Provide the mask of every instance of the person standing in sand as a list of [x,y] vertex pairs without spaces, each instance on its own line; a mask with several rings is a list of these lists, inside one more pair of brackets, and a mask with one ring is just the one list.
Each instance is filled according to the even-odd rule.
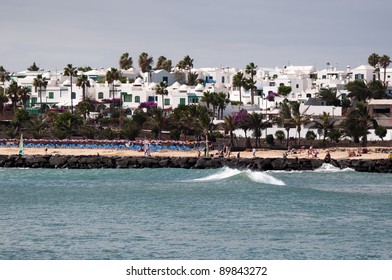
[[253,157],[255,158],[256,156],[256,149],[257,148],[253,147],[252,152]]

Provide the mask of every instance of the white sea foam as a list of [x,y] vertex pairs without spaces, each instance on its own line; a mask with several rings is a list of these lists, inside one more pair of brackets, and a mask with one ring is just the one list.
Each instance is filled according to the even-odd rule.
[[235,176],[239,174],[245,174],[248,178],[254,182],[273,185],[284,185],[286,184],[282,181],[264,172],[250,171],[252,170],[241,171],[236,169],[232,169],[227,167],[221,168],[218,172],[208,176],[202,178],[194,179],[194,181],[217,181],[229,178]]
[[349,168],[340,169],[339,167],[336,167],[331,164],[327,163],[323,163],[322,166],[314,170],[316,172],[341,172],[354,171],[353,169]]
[[239,170],[233,169],[226,167],[225,167],[221,169],[216,173],[202,178],[194,179],[194,181],[218,181],[224,179],[229,178],[236,175],[240,174],[242,172]]
[[270,175],[265,172],[260,172],[248,170],[245,172],[250,179],[255,182],[260,183],[274,185],[279,185],[281,186],[286,185],[283,181],[276,178]]

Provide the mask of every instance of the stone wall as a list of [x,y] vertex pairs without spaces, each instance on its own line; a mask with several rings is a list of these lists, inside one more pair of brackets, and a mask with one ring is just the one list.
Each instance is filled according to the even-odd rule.
[[[253,158],[249,159],[245,158],[205,158],[183,157],[118,157],[96,156],[63,156],[59,155],[29,156],[22,156],[12,155],[10,156],[0,155],[0,167],[5,168],[58,168],[81,169],[108,168],[174,168],[199,169],[229,167],[239,169],[247,169],[259,171],[278,170],[292,171],[293,170],[313,170],[322,166],[323,161],[319,159],[307,159],[261,158]],[[372,160],[350,159],[344,160],[333,160],[331,164],[339,168],[351,168],[356,171],[365,172],[392,173],[392,160],[386,159]]]

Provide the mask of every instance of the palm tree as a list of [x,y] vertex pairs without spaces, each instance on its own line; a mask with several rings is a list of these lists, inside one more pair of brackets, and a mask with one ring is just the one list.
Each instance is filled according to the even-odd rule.
[[379,62],[380,66],[384,69],[384,76],[383,81],[385,85],[386,82],[386,70],[390,63],[392,62],[389,56],[388,55],[384,55],[379,58]]
[[20,99],[22,102],[23,108],[26,109],[26,104],[28,100],[30,97],[31,90],[27,87],[20,87],[19,89],[19,93],[18,93],[20,97]]
[[76,85],[79,87],[82,87],[83,95],[83,101],[86,100],[86,87],[91,87],[90,81],[86,75],[80,75],[82,76],[78,77]]
[[[380,56],[378,54],[374,53],[372,53],[368,58],[368,64],[374,68],[375,68],[375,72],[379,72],[379,68],[378,67]],[[375,74],[373,77],[373,80],[375,80]]]
[[263,132],[261,131],[267,127],[267,123],[263,121],[263,117],[261,113],[260,114],[255,112],[252,112],[254,113],[248,115],[248,119],[247,121],[250,129],[253,130],[255,138],[256,138],[255,143],[256,146],[261,146],[261,141],[260,141],[262,133]]
[[3,115],[4,107],[4,106],[8,101],[9,100],[7,96],[5,95],[4,91],[5,91],[4,89],[0,87],[0,115]]
[[304,124],[308,123],[310,119],[310,117],[305,115],[306,111],[308,110],[310,106],[308,106],[301,114],[300,109],[300,102],[296,101],[292,102],[291,103],[291,107],[293,122],[295,125],[297,130],[298,136],[298,145],[300,145],[300,143],[301,135],[300,137],[301,128]]
[[334,128],[335,120],[332,120],[329,113],[323,112],[323,114],[320,118],[320,121],[313,121],[311,128],[316,128],[323,133],[323,140],[324,142],[327,136],[328,136],[330,131]]
[[254,93],[255,85],[254,76],[256,75],[256,71],[257,67],[253,62],[250,62],[246,67],[245,73],[251,76],[247,83],[248,85],[248,87],[251,91],[251,103],[253,106],[254,102]]
[[362,136],[362,142],[365,147],[367,143],[367,134],[369,134],[369,129],[373,128],[377,128],[378,125],[375,119],[372,118],[369,113],[368,108],[365,103],[361,102],[357,104],[357,105],[355,110],[351,111],[346,119],[342,124],[345,134],[353,138],[355,143],[359,143],[359,140]]
[[209,108],[209,107],[212,101],[212,93],[209,91],[205,91],[207,92],[204,92],[202,97],[201,98],[201,102],[205,102],[207,106],[208,110]]
[[42,111],[44,107],[43,105],[42,96],[42,88],[46,89],[48,82],[44,76],[43,78],[41,74],[39,74],[35,77],[37,78],[34,78],[33,85],[35,88],[35,90],[36,92],[38,87],[39,89],[39,94],[40,98],[41,110]]
[[16,81],[12,81],[10,85],[9,86],[7,94],[9,99],[10,99],[12,104],[12,108],[16,111],[16,107],[18,100],[19,102],[19,97],[20,85],[19,87]]
[[7,71],[5,69],[1,64],[0,66],[0,81],[4,86],[5,81],[9,81],[10,79],[10,73]]
[[160,56],[157,61],[155,69],[158,70],[163,69],[169,72],[171,71],[172,65],[172,61],[167,59],[165,56]]
[[322,99],[326,101],[326,105],[333,106],[338,106],[340,105],[340,101],[337,97],[337,89],[335,88],[321,88],[319,92],[318,94],[317,92],[317,97]]
[[229,115],[224,118],[224,126],[225,130],[229,131],[230,137],[230,147],[233,147],[234,145],[234,140],[233,131],[237,128],[235,122],[234,118],[230,115]]
[[233,87],[238,87],[239,91],[240,105],[242,105],[242,95],[241,90],[243,86],[244,86],[246,82],[243,72],[239,71],[241,72],[237,72],[233,77]]
[[180,60],[176,66],[181,69],[187,70],[191,70],[193,67],[193,65],[194,59],[193,59],[188,55],[187,55],[181,60]]
[[349,82],[345,85],[345,89],[349,91],[347,97],[353,98],[360,102],[362,101],[366,101],[367,99],[371,97],[371,93],[369,89],[363,80],[356,80],[354,81]]
[[133,64],[133,60],[131,56],[130,56],[128,52],[122,54],[119,60],[119,69],[127,69],[132,68]]
[[121,75],[118,69],[114,68],[109,68],[111,69],[106,72],[106,81],[110,84],[112,84],[112,88],[113,98],[115,98],[115,91],[114,86],[115,88],[114,81],[115,81],[120,79]]
[[157,95],[161,95],[162,97],[162,108],[164,111],[164,96],[167,95],[168,95],[167,84],[164,82],[160,82],[160,84],[155,87],[155,92]]
[[153,64],[153,57],[151,57],[145,52],[144,52],[140,54],[139,57],[138,61],[139,65],[140,68],[143,73],[148,72],[152,70],[152,68],[151,64]]
[[166,124],[168,119],[165,117],[164,112],[162,109],[157,107],[157,108],[152,109],[150,112],[150,116],[148,120],[148,123],[151,127],[152,132],[153,132],[160,138],[158,139],[162,139],[162,131]]
[[368,89],[370,93],[370,97],[376,99],[380,99],[389,98],[387,95],[387,84],[379,80],[371,80],[367,85]]
[[29,71],[38,71],[39,69],[39,68],[34,61],[33,64],[29,67],[26,69]]
[[309,122],[310,118],[304,115],[309,108],[308,106],[301,114],[300,109],[300,103],[297,101],[290,102],[286,100],[281,104],[280,113],[278,118],[278,122],[286,129],[287,133],[287,148],[289,141],[289,132],[290,128],[296,128],[298,136],[298,145],[300,145],[300,137],[301,129],[303,125]]
[[197,85],[197,81],[198,75],[196,72],[189,72],[187,76],[187,85],[189,86],[193,86]]
[[224,118],[223,117],[223,113],[227,106],[230,102],[230,99],[227,98],[225,93],[221,92],[219,92],[218,94],[217,92],[218,109],[218,120],[219,118],[219,111],[220,113],[220,119]]
[[73,115],[73,93],[72,89],[73,83],[72,78],[77,76],[77,68],[72,66],[72,64],[67,64],[67,65],[64,69],[64,76],[68,76],[70,77],[70,81],[71,99],[71,112]]

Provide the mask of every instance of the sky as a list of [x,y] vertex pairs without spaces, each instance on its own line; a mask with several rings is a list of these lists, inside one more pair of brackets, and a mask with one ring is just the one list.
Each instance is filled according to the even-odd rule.
[[349,65],[353,68],[367,63],[368,56],[372,53],[392,56],[392,32],[390,20],[392,13],[392,0],[330,0],[326,1],[312,0],[207,0],[144,0],[112,0],[108,1],[86,0],[0,0],[0,64],[8,71],[13,72],[25,70],[35,62],[42,69],[60,72],[69,62],[75,66],[90,66],[94,68],[118,68],[118,62],[121,55],[127,51],[133,59],[134,67],[138,70],[138,56],[144,51],[154,58],[154,65],[160,55],[172,60],[174,65],[187,55],[194,59],[194,67],[232,67],[242,69],[251,62],[260,67],[281,67],[289,65],[314,65],[318,70],[325,69],[327,62],[341,70]]

